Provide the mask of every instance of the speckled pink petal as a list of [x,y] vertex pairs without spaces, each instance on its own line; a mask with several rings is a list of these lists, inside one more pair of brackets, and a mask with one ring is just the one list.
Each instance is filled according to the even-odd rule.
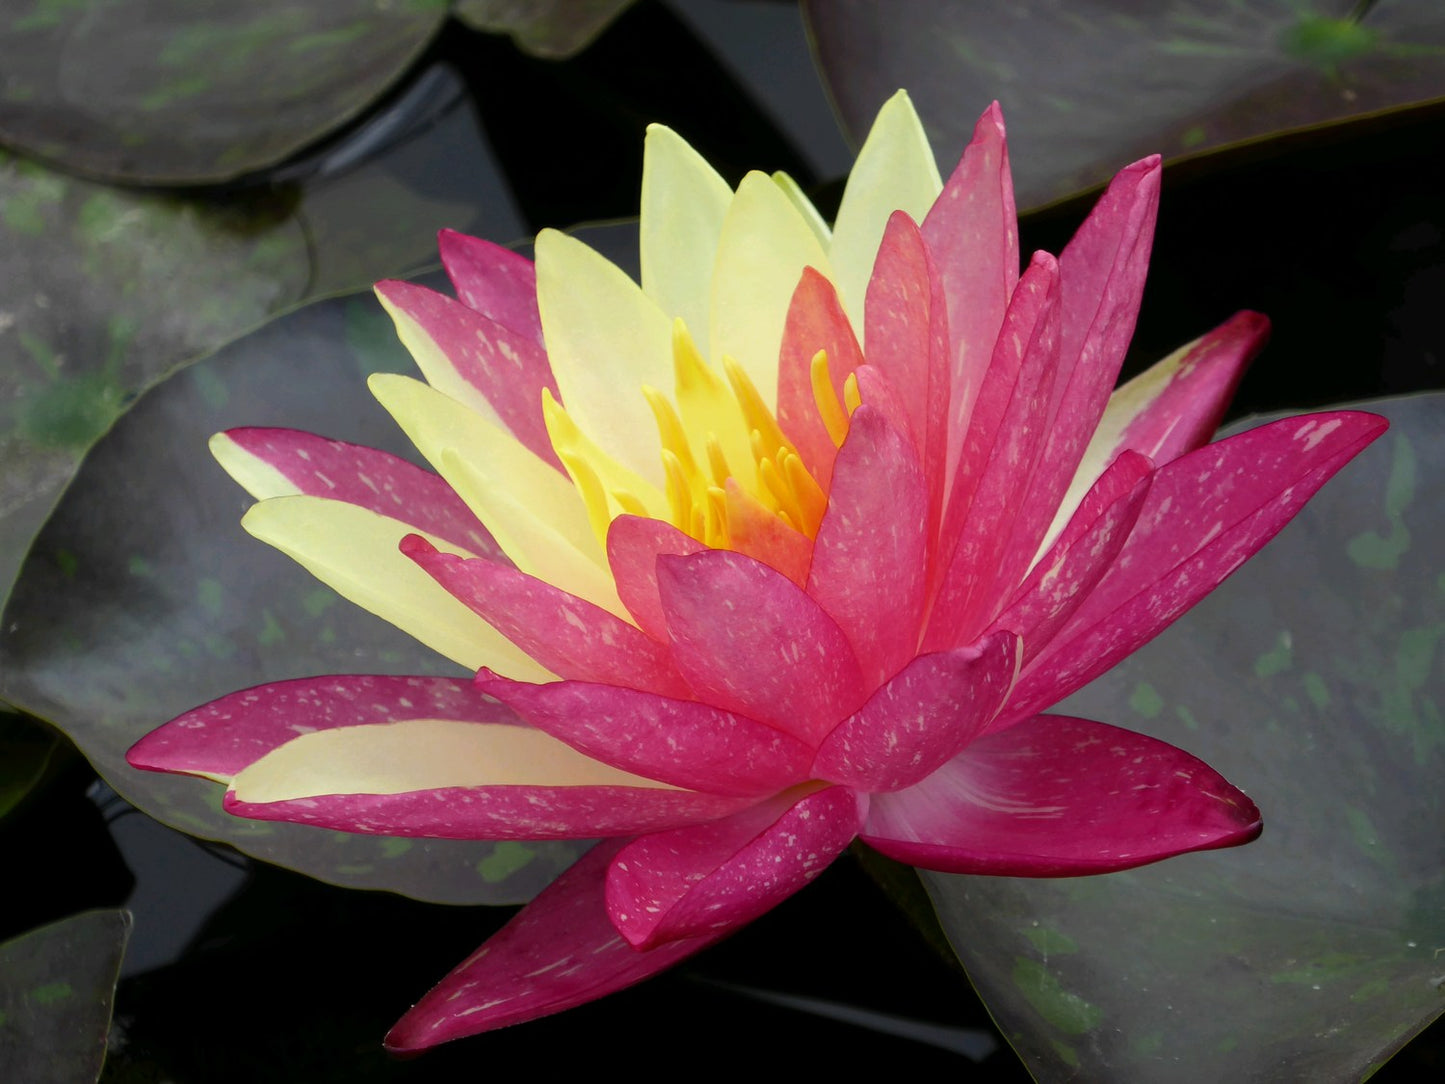
[[607,876],[606,901],[611,921],[632,945],[643,949],[684,938],[724,934],[762,915],[814,880],[855,837],[868,808],[868,796],[846,787],[830,787],[803,795],[789,793],[715,822],[643,836],[628,844],[613,860]]
[[275,469],[299,493],[339,500],[400,520],[474,553],[505,560],[489,533],[454,490],[442,478],[388,453],[291,429],[250,427],[229,430],[222,436],[249,455]]
[[730,548],[770,566],[801,587],[806,584],[813,554],[813,541],[805,535],[790,527],[729,478],[725,488],[729,544]]
[[777,417],[783,431],[793,443],[815,481],[827,492],[836,448],[819,415],[811,381],[811,361],[820,349],[827,352],[829,373],[837,400],[842,404],[845,380],[863,361],[862,352],[832,283],[822,273],[806,266],[793,295],[786,318],[779,360],[777,399]]
[[400,718],[438,718],[487,723],[518,723],[514,712],[477,690],[469,679],[344,675],[287,680],[234,692],[181,715],[138,741],[127,754],[128,763],[137,768],[228,778],[300,734],[342,727],[391,722]]
[[1117,175],[1059,258],[1061,323],[1058,373],[1046,425],[1039,432],[1045,442],[1037,471],[1017,517],[1017,524],[998,582],[1019,581],[1041,545],[1108,402],[1132,335],[1144,285],[1157,212],[1161,169],[1157,155],[1128,166]]
[[[1127,451],[1100,477],[1066,531],[1037,564],[1006,609],[994,621],[989,629],[1011,629],[1022,637],[1024,666],[1040,653],[1081,605],[1113,564],[1135,524],[1151,485],[1151,472],[1147,458]],[[1115,490],[1121,490],[1110,503],[1103,499]]]
[[545,349],[537,342],[438,292],[403,281],[390,280],[377,283],[376,292],[394,309],[409,318],[427,335],[465,386],[475,390],[489,404],[503,424],[528,449],[557,468],[562,469],[547,432],[542,409],[543,389],[559,396]]
[[[901,210],[890,217],[867,289],[864,351],[868,368],[876,367],[895,391],[907,414],[907,423],[895,426],[912,439],[927,478],[930,501],[930,535],[936,531],[947,470],[945,462],[951,369],[951,344],[944,288],[918,226]],[[861,371],[860,389],[864,403],[870,401]]]
[[667,624],[658,591],[656,564],[660,555],[689,555],[707,549],[704,544],[667,523],[639,516],[623,515],[615,518],[609,526],[607,541],[607,557],[620,599],[640,628],[651,637],[664,644],[669,643]]
[[859,666],[842,630],[815,601],[783,575],[754,560],[728,551],[711,550],[685,557],[658,558],[658,583],[677,665],[701,700],[759,720],[812,745],[862,704],[865,692]]
[[1136,450],[1162,465],[1210,441],[1247,366],[1266,344],[1271,327],[1266,316],[1247,311],[1238,313],[1196,341],[1175,368],[1166,385],[1125,422],[1117,440],[1108,448],[1100,449],[1100,461],[1107,463],[1125,449]]
[[1043,715],[980,739],[918,786],[874,797],[862,836],[868,844],[900,862],[943,872],[1032,877],[1095,874],[1130,868],[1185,852],[1244,844],[1260,835],[1260,814],[1250,799],[1196,757],[1158,740],[1104,724],[1068,717]]
[[1133,530],[1114,564],[1055,638],[1024,674],[1006,713],[1014,719],[1039,711],[1096,677],[1141,646],[1202,598],[1264,545],[1335,472],[1386,429],[1387,423],[1377,416],[1353,411],[1286,418],[1202,448],[1160,468]]
[[668,698],[614,686],[571,681],[535,685],[499,678],[484,670],[476,678],[479,688],[511,707],[522,719],[595,759],[633,773],[673,785],[714,794],[759,796],[805,780],[813,751],[801,741],[753,719],[692,700]]
[[1005,312],[1019,277],[1017,218],[1003,118],[997,103],[993,103],[976,123],[973,138],[922,225],[922,235],[930,250],[942,287],[951,339],[946,461],[950,472],[958,464],[963,437],[1003,322]]
[[603,897],[608,866],[625,841],[607,841],[594,847],[480,948],[423,997],[387,1034],[385,1047],[394,1052],[417,1052],[448,1041],[531,1020],[591,1001],[644,980],[723,938],[725,932],[673,942],[645,952],[632,948],[609,921]]
[[536,270],[531,260],[494,243],[444,228],[438,235],[440,257],[459,299],[469,307],[516,333],[524,335],[538,346],[544,345],[536,297]]
[[564,786],[500,785],[458,786],[385,794],[335,794],[262,803],[240,801],[228,792],[222,808],[239,817],[313,825],[347,832],[423,838],[509,840],[579,839],[635,834],[708,821],[729,814],[752,799],[665,788],[594,785]]
[[987,623],[983,615],[1001,591],[1011,594],[1027,567],[1019,568],[1011,582],[1001,579],[1017,515],[1028,499],[1030,483],[1043,448],[1047,412],[1057,368],[1060,322],[1058,265],[1046,252],[1035,256],[1012,297],[984,387],[977,396],[945,511],[937,549],[936,586],[929,626],[922,642],[925,650],[942,650],[972,641]]
[[917,657],[875,693],[859,711],[837,727],[822,743],[812,768],[813,776],[870,791],[889,791],[913,785],[953,758],[987,726],[1004,702],[1019,668],[1019,639],[1011,632],[999,631],[971,646]]
[[548,670],[563,678],[620,685],[670,696],[688,696],[690,692],[673,664],[667,649],[634,626],[595,605],[508,566],[481,559],[467,559],[441,552],[418,535],[403,538],[400,549],[443,587]]
[[909,441],[886,423],[878,410],[864,403],[854,412],[847,435],[835,461],[828,507],[815,542],[807,590],[844,632],[862,667],[864,683],[872,689],[896,673],[915,654],[924,603],[927,509],[927,495],[923,474]]

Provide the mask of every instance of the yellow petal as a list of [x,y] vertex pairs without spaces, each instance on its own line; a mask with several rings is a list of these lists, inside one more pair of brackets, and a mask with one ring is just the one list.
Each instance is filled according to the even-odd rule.
[[300,494],[302,490],[273,465],[235,442],[227,433],[215,433],[209,440],[209,449],[218,462],[237,483],[258,500]]
[[[485,524],[507,556],[522,568],[527,558],[516,542],[520,528],[510,520],[513,515],[545,522],[553,532],[598,564],[605,561],[589,526],[585,510],[568,478],[516,440],[504,427],[488,422],[456,401],[415,379],[395,374],[374,374],[369,380],[370,389],[420,451]],[[467,473],[448,468],[445,462],[448,451],[471,469]]]
[[255,537],[281,550],[342,596],[397,626],[423,643],[471,671],[484,666],[526,682],[556,679],[548,672],[440,586],[429,575],[398,550],[399,541],[408,534],[420,534],[441,550],[466,556],[474,555],[401,521],[344,502],[300,494],[265,500],[249,509],[241,525]]
[[[496,542],[520,570],[599,606],[626,620],[631,620],[620,599],[600,545],[583,512],[583,523],[587,525],[585,548],[580,548],[570,536],[564,537],[545,516],[538,516],[524,494],[498,486],[470,461],[449,450],[443,453],[440,471],[451,481],[490,530]],[[573,501],[579,509],[585,506],[569,484]]]
[[648,127],[645,144],[641,202],[640,241],[641,283],[644,292],[666,317],[681,317],[691,329],[707,329],[710,284],[718,239],[732,194],[731,188],[694,149],[672,130],[654,123]]
[[722,228],[713,280],[710,334],[712,359],[731,355],[748,375],[770,410],[775,410],[779,353],[788,308],[805,266],[811,266],[831,278],[831,267],[815,232],[782,189],[766,174],[755,172],[745,176],[732,201]]
[[843,305],[861,342],[863,338],[864,303],[867,286],[888,219],[895,210],[904,210],[920,224],[943,187],[925,132],[907,94],[900,90],[883,105],[850,173],[834,227],[829,253]]
[[825,250],[829,247],[831,240],[831,228],[796,181],[784,171],[776,171],[771,175],[774,181],[789,199],[812,230]]
[[580,241],[554,230],[543,230],[535,245],[538,300],[547,348],[561,400],[572,418],[597,444],[619,462],[656,485],[663,483],[652,415],[640,389],[644,385],[666,387],[671,374],[671,322],[626,274]]
[[597,762],[541,731],[522,726],[438,719],[420,719],[313,731],[281,745],[238,773],[231,782],[232,793],[243,802],[263,803],[336,794],[394,794],[433,789],[493,785],[540,786],[621,786],[676,789]]

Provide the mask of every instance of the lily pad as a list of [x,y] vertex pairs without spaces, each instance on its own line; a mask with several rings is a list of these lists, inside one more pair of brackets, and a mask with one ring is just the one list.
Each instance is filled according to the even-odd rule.
[[91,3],[21,0],[7,5],[0,29],[0,141],[83,174],[128,183],[198,184],[229,180],[274,164],[358,115],[392,85],[421,52],[447,16],[447,0],[315,0],[306,4],[290,0],[103,0]]
[[454,13],[459,19],[479,30],[510,35],[520,49],[537,56],[552,59],[566,58],[584,49],[620,14],[632,4],[634,0],[455,0]]
[[210,433],[237,425],[284,425],[405,453],[408,443],[365,389],[370,371],[412,371],[412,364],[378,303],[368,294],[324,301],[289,314],[167,380],[140,399],[94,449],[37,540],[17,582],[0,634],[0,697],[64,730],[113,788],[151,815],[190,834],[225,841],[250,854],[345,886],[384,888],[443,903],[516,902],[529,898],[579,854],[583,845],[432,841],[343,834],[305,826],[245,820],[220,811],[221,787],[207,781],[135,771],[123,759],[127,747],[167,718],[236,689],[291,677],[336,673],[456,674],[453,665],[379,619],[344,601],[280,553],[246,535],[237,522],[250,500],[204,452]]
[[98,1079],[105,1057],[115,986],[131,924],[130,916],[121,910],[89,911],[46,926],[0,944],[0,1064],[7,1070],[7,1079],[45,1084],[77,1084]]
[[210,196],[184,196],[103,187],[0,152],[0,368],[0,606],[4,600],[23,554],[92,443],[112,425],[141,391],[177,368],[307,299],[364,286],[380,276],[403,274],[433,262],[435,229],[448,225],[508,236],[521,230],[469,111],[457,103],[424,133],[398,140],[363,165],[277,188]]
[[0,820],[7,815],[29,795],[44,778],[61,743],[57,736],[12,713],[0,712]]
[[937,147],[964,146],[973,118],[958,102],[1004,102],[1020,207],[1036,206],[1105,181],[1118,164],[1156,151],[1174,159],[1276,134],[1439,100],[1445,74],[1445,10],[1433,0],[1384,0],[1370,5],[1347,0],[1273,0],[1226,4],[1211,0],[1169,0],[1143,5],[1127,0],[984,5],[960,0],[890,5],[886,19],[870,0],[805,0],[804,7],[820,64],[845,123],[858,136],[881,104],[899,86],[908,87]]
[[925,875],[943,926],[1004,1032],[1039,1079],[1176,1080],[1361,1080],[1445,1009],[1445,648],[1445,556],[1439,543],[1445,494],[1445,394],[1363,404],[1391,419],[1392,429],[1316,497],[1275,542],[1165,634],[1070,700],[1063,710],[1128,726],[1186,747],[1248,791],[1264,811],[1265,835],[1242,849],[1185,856],[1125,874],[1049,882]]

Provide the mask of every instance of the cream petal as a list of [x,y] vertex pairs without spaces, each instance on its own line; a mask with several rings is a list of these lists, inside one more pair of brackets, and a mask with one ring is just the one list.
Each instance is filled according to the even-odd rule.
[[484,666],[524,681],[549,681],[554,677],[450,594],[398,549],[401,539],[410,534],[421,534],[441,550],[472,556],[444,539],[425,535],[412,525],[345,502],[300,494],[265,500],[250,508],[241,523],[251,535],[281,550],[338,593],[394,625],[471,671]]
[[902,210],[921,223],[942,190],[942,183],[927,136],[906,92],[898,91],[882,107],[851,171],[834,226],[829,254],[839,292],[857,333],[862,337],[867,285],[888,220],[894,211]]

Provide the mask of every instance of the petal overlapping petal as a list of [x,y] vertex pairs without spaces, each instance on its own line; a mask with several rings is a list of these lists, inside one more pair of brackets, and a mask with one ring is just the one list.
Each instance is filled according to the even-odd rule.
[[1188,851],[1236,845],[1256,838],[1262,827],[1255,805],[1203,762],[1170,745],[1136,733],[1082,719],[1044,715],[976,741],[944,767],[909,789],[874,796],[861,836],[867,843],[899,861],[942,872],[1019,876],[1062,876],[1108,872],[1137,866]]
[[398,1052],[419,1051],[441,1043],[548,1015],[601,997],[637,983],[680,962],[726,936],[726,931],[674,941],[643,953],[631,947],[610,921],[602,899],[608,867],[625,840],[605,842],[592,849],[479,949],[438,984],[395,1025],[386,1037],[386,1048]]
[[722,934],[755,919],[802,888],[824,870],[854,840],[868,809],[868,796],[850,788],[834,786],[803,794],[785,792],[770,801],[717,821],[642,836],[625,846],[611,863],[606,882],[607,911],[613,923],[634,947],[647,949],[680,939]]

